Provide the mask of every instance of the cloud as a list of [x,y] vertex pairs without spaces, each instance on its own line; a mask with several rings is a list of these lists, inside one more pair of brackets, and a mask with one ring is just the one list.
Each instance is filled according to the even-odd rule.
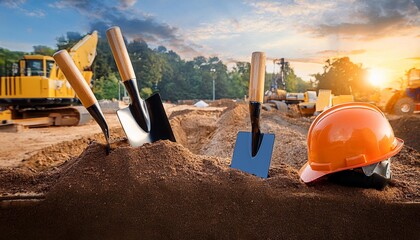
[[[254,13],[262,15],[269,15],[273,23],[278,23],[278,25],[286,25],[299,31],[307,32],[316,37],[324,37],[330,35],[339,35],[345,38],[357,38],[365,40],[371,40],[397,34],[409,34],[415,31],[420,31],[420,11],[413,0],[384,0],[378,1],[356,0],[340,0],[334,1],[306,0],[284,1],[279,2],[248,0],[247,3],[254,8]],[[415,0],[418,5],[419,0]]]
[[121,8],[126,9],[133,6],[137,1],[138,0],[120,0],[121,4],[120,3],[121,7]]
[[412,0],[398,0],[366,1],[358,0],[351,4],[352,8],[342,9],[328,10],[323,13],[323,22],[317,24],[313,26],[312,33],[318,36],[323,36],[333,34],[339,34],[346,37],[358,37],[367,40],[371,40],[389,36],[395,36],[396,33],[407,34],[415,29],[419,30],[420,20],[420,13]]
[[325,63],[325,59],[324,58],[314,57],[308,57],[306,58],[288,58],[287,61],[291,62],[306,63],[319,64],[323,64]]
[[25,0],[0,0],[0,4],[4,5],[9,8],[20,8],[22,4],[23,4],[27,1]]
[[32,17],[43,17],[45,16],[45,12],[42,10],[37,9],[39,10],[35,10],[29,11],[25,10],[23,11],[24,13],[25,14]]
[[23,6],[26,2],[26,0],[0,0],[0,4],[12,9],[16,9],[23,13],[24,14],[31,17],[43,17],[45,16],[45,12],[43,10],[37,9],[33,9],[29,10],[24,8]]
[[97,30],[104,36],[105,31],[112,26],[118,26],[122,29],[123,36],[130,40],[141,39],[152,45],[162,45],[177,52],[179,54],[186,56],[195,56],[200,53],[195,49],[201,46],[185,41],[177,28],[158,21],[149,14],[140,11],[130,7],[134,5],[137,1],[133,0],[120,0],[120,6],[112,6],[106,5],[104,1],[98,0],[94,1],[90,0],[63,0],[56,3],[52,6],[60,8],[74,8],[89,19],[91,30]]
[[420,56],[416,57],[405,58],[408,60],[419,61],[420,61]]
[[342,56],[354,55],[363,54],[367,52],[365,49],[357,49],[355,50],[345,51],[339,50],[341,51],[335,50],[325,50],[317,52],[317,54],[324,55],[344,55]]

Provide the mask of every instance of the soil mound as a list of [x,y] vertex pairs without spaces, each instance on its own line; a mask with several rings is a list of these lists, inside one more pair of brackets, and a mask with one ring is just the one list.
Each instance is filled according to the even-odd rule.
[[411,147],[412,147],[418,151],[420,151],[420,115],[419,117],[417,113],[416,115],[397,117],[399,118],[389,120],[390,123],[393,128],[394,134],[398,137],[404,140],[405,144]]
[[[317,239],[323,238],[327,234],[334,234],[340,238],[356,238],[374,235],[380,238],[394,234],[406,239],[416,235],[419,223],[411,220],[417,216],[420,204],[399,204],[399,190],[397,186],[389,187],[383,192],[367,189],[345,188],[326,183],[317,187],[305,185],[298,180],[295,169],[285,164],[272,168],[269,180],[264,180],[231,168],[217,157],[195,155],[179,144],[166,141],[161,141],[136,148],[117,147],[107,157],[100,144],[91,144],[81,156],[60,173],[60,177],[43,202],[33,208],[1,209],[0,230],[5,238],[24,239],[29,237],[47,239],[88,239],[92,237],[106,239],[178,239],[182,238],[241,239],[270,238]],[[406,225],[404,230],[395,222],[395,217]],[[373,213],[377,221],[371,221]]]
[[[223,114],[217,122],[216,127],[217,130],[215,132],[212,136],[208,144],[203,146],[200,152],[200,154],[212,156],[216,156],[224,158],[231,158],[233,153],[234,148],[238,131],[251,131],[249,114],[248,105],[244,104],[239,104],[234,107]],[[220,143],[224,143],[222,147]],[[230,164],[230,159],[229,162],[225,162]]]
[[[406,145],[392,160],[393,181],[383,190],[344,187],[330,183],[325,178],[307,186],[299,180],[298,171],[307,159],[305,126],[294,125],[292,121],[274,113],[263,113],[261,126],[263,131],[276,133],[275,147],[268,179],[262,179],[228,167],[236,139],[237,130],[250,131],[248,105],[241,104],[224,113],[208,112],[184,112],[171,117],[171,123],[178,142],[160,141],[135,148],[129,147],[125,140],[113,142],[111,154],[106,155],[102,145],[92,141],[80,156],[69,160],[64,164],[48,171],[36,172],[28,168],[0,172],[0,192],[19,193],[27,191],[45,195],[45,199],[32,206],[0,209],[0,231],[5,239],[204,239],[323,239],[327,236],[339,239],[388,239],[390,235],[403,239],[417,238],[420,222],[416,220],[420,211],[419,177],[420,173],[420,153]],[[204,142],[194,143],[199,138]]]
[[[77,157],[86,149],[88,145],[95,141],[105,143],[106,141],[102,133],[94,134],[71,141],[65,141],[61,143],[55,144],[45,148],[23,160],[22,168],[26,168],[32,171],[40,171],[47,170],[51,168],[56,168]],[[110,132],[112,142],[118,142],[124,134],[123,130],[120,128],[113,128]]]

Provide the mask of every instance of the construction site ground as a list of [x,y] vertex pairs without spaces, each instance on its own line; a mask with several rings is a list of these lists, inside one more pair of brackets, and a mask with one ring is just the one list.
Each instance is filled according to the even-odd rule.
[[250,131],[250,123],[247,105],[229,100],[220,100],[205,108],[199,108],[189,105],[165,105],[177,142],[161,141],[135,148],[130,147],[115,114],[105,114],[111,130],[111,153],[106,156],[104,146],[105,140],[100,128],[93,121],[83,126],[38,128],[24,129],[18,132],[0,132],[0,239],[205,239],[351,239],[416,239],[420,228],[420,114],[404,117],[388,116],[396,136],[405,140],[405,145],[401,152],[392,158],[392,180],[384,190],[347,187],[331,183],[325,178],[308,185],[299,180],[298,171],[307,160],[306,135],[313,118],[299,117],[273,110],[262,112],[262,132],[274,132],[276,136],[269,178],[263,179],[242,172],[229,167],[238,131]]

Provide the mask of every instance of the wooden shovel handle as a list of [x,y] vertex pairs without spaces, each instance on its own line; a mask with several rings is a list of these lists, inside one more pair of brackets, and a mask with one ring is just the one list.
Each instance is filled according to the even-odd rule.
[[120,74],[123,82],[132,79],[136,78],[131,61],[129,57],[127,49],[120,29],[119,27],[110,27],[106,32],[107,38],[109,43],[115,60]]
[[88,85],[86,81],[79,70],[76,66],[73,60],[69,54],[66,50],[61,50],[52,55],[61,70],[81,101],[84,107],[87,108],[95,104],[97,101],[92,91]]
[[253,52],[252,54],[251,65],[250,75],[249,92],[249,101],[259,102],[261,103],[263,102],[264,92],[265,70],[266,57],[264,52]]

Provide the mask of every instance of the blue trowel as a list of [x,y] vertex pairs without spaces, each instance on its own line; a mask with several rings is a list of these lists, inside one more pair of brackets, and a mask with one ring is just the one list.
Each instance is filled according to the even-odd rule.
[[233,155],[231,163],[231,167],[257,176],[263,178],[267,178],[270,166],[275,136],[274,134],[261,133],[260,128],[260,112],[263,101],[264,93],[265,69],[265,53],[261,52],[252,53],[250,77],[249,92],[249,106],[252,132],[238,132]]

